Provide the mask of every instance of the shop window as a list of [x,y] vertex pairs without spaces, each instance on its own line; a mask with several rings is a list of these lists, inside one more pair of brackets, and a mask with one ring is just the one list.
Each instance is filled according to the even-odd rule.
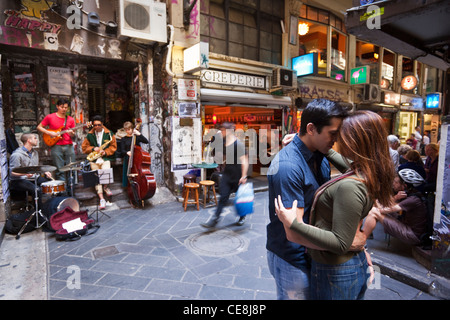
[[394,90],[393,86],[394,80],[395,61],[396,59],[395,53],[386,49],[384,49],[383,55],[383,59],[381,71],[381,84],[382,88],[390,90]]
[[331,78],[337,80],[341,81],[345,81],[346,62],[347,44],[347,37],[343,34],[333,29],[332,31],[331,56]]
[[430,93],[438,91],[437,82],[438,84],[438,69],[433,67],[427,66],[426,66],[425,70],[426,80],[425,89],[426,93]]
[[307,33],[303,35],[299,35],[299,55],[301,55],[314,52],[318,54],[318,76],[326,76],[327,72],[327,33],[328,27],[317,23],[313,23],[309,21],[302,21],[301,19],[300,23],[304,23],[308,25],[308,29]]
[[365,66],[369,66],[370,70],[370,83],[375,84],[379,84],[379,68],[380,48],[373,44],[360,41],[356,41],[356,67]]
[[401,93],[408,93],[417,94],[418,92],[418,85],[417,78],[415,73],[414,64],[414,60],[403,56],[402,60]]

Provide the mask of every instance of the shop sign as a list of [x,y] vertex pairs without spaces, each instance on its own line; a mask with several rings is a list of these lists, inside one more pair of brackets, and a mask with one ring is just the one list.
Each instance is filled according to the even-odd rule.
[[401,88],[407,91],[414,89],[417,86],[418,82],[416,77],[412,75],[411,75],[404,77],[401,82]]
[[348,101],[348,95],[346,90],[340,90],[337,88],[325,85],[320,85],[303,83],[299,85],[299,90],[300,98],[317,99],[323,98],[335,101]]
[[401,109],[407,110],[418,111],[422,111],[424,107],[424,99],[420,97],[413,97],[405,95],[401,95]]
[[401,100],[400,98],[401,98],[400,94],[399,94],[392,92],[385,92],[384,95],[384,104],[393,105],[399,105]]
[[441,105],[441,93],[431,93],[426,95],[426,103],[425,108],[428,109],[440,109]]
[[370,79],[370,71],[369,66],[363,66],[351,69],[350,75],[351,75],[350,83],[351,85],[360,84],[365,84],[369,83]]
[[71,73],[69,68],[64,68],[54,67],[48,66],[48,85],[50,94],[65,95],[71,95]]
[[188,48],[183,51],[184,57],[184,72],[195,72],[201,69],[209,69],[209,43],[204,42],[200,42]]
[[308,54],[307,54],[295,57],[292,60],[292,69],[297,72],[297,77],[309,75],[315,75],[317,74],[318,66],[318,57],[317,53],[310,53]]
[[266,77],[245,74],[241,74],[214,70],[201,70],[201,80],[210,83],[214,83],[224,85],[241,86],[261,89],[265,89]]

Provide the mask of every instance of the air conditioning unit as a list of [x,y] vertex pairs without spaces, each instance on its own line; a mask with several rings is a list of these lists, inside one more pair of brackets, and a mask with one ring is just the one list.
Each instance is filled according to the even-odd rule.
[[119,0],[120,24],[120,36],[132,38],[133,41],[150,44],[156,42],[163,43],[167,43],[166,5],[165,2],[155,2],[151,0]]
[[297,78],[296,73],[294,70],[279,68],[277,68],[273,70],[272,86],[274,87],[295,88],[297,87]]
[[363,94],[363,101],[365,102],[369,102],[380,103],[381,99],[381,89],[379,85],[371,84],[366,84],[364,85]]

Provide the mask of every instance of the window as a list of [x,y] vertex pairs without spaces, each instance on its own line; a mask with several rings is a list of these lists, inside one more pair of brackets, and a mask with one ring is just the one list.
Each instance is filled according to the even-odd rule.
[[346,62],[347,42],[347,37],[343,34],[333,29],[332,28],[331,59],[331,78],[337,80],[341,81],[345,81]]
[[394,80],[395,61],[396,59],[395,53],[386,49],[384,49],[383,54],[383,59],[381,73],[381,84],[382,88],[392,90],[394,90],[393,86]]
[[242,58],[274,64],[281,64],[281,57],[282,35],[280,20],[284,19],[284,1],[258,0],[203,0],[201,8],[201,41],[209,42],[210,51],[216,53]]
[[425,89],[426,93],[438,92],[437,82],[438,84],[438,69],[433,67],[427,66],[426,66],[425,70],[426,80]]
[[370,83],[375,84],[379,84],[379,68],[380,48],[373,44],[360,41],[356,41],[356,67],[365,66],[369,66],[370,70]]
[[[328,76],[336,80],[346,82],[347,53],[347,36],[341,32],[345,32],[345,25],[342,20],[333,14],[327,11],[306,5],[302,5],[299,15],[299,55],[315,52],[318,54],[318,76]],[[329,43],[329,32],[331,32],[331,43]]]
[[300,20],[300,23],[304,23],[308,25],[308,32],[304,35],[299,35],[299,55],[313,52],[318,53],[318,76],[327,76],[327,37],[328,27],[317,23],[313,23],[308,21]]
[[[414,60],[411,59],[403,56],[402,61],[402,76],[401,74],[402,83],[406,81],[411,82],[409,79],[405,79],[405,77],[410,76],[411,76],[415,77]],[[415,86],[408,84],[401,86],[401,93],[410,93],[417,94],[418,90],[418,85]],[[404,89],[407,88],[409,89]]]

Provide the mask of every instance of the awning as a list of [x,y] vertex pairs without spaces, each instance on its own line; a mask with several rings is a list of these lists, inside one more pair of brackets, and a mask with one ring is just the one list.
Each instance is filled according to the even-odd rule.
[[264,94],[244,92],[227,90],[211,89],[205,88],[201,88],[200,93],[202,103],[211,102],[209,103],[232,104],[257,105],[271,105],[278,106],[282,105],[289,106],[293,104],[292,99],[286,96],[277,96],[268,94]]
[[[368,5],[356,7],[347,10],[346,23],[347,31],[359,38],[387,48],[395,52],[443,70],[447,70],[450,66],[449,54],[450,38],[450,21],[449,17],[450,7],[450,0],[408,0],[396,1],[386,0],[384,1],[374,1]],[[379,8],[368,12],[369,8]]]

